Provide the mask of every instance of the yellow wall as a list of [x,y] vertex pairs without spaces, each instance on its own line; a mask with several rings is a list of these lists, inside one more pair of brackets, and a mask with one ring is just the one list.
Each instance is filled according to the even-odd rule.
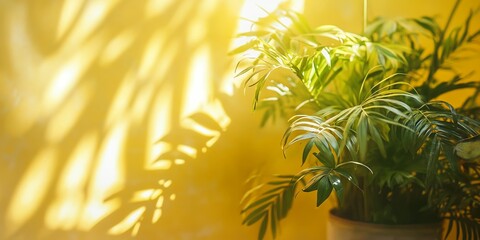
[[[244,181],[258,169],[268,172],[293,173],[299,168],[297,159],[283,160],[279,146],[283,124],[262,129],[258,128],[260,114],[252,114],[250,96],[230,86],[234,60],[226,55],[238,26],[238,15],[255,15],[256,11],[244,7],[246,3],[262,1],[186,0],[2,0],[0,6],[0,239],[128,239],[134,236],[138,239],[255,239],[257,229],[241,226],[239,200],[247,188]],[[300,194],[289,218],[283,222],[280,239],[322,239],[325,232],[325,220],[329,205],[314,208],[314,195]],[[360,31],[362,24],[362,4],[360,0],[296,1],[295,7],[306,9],[307,18],[314,24],[336,24],[351,31]],[[369,0],[369,12],[371,16],[382,14],[394,16],[445,13],[452,3],[431,0],[399,1]],[[467,1],[462,11],[478,1]]]

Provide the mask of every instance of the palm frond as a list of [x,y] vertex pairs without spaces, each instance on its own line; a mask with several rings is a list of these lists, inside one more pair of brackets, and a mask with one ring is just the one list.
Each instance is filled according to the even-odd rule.
[[272,235],[274,239],[278,231],[279,221],[285,218],[292,206],[296,190],[298,184],[304,185],[304,182],[294,175],[277,175],[275,179],[264,184],[258,185],[247,192],[242,200],[243,207],[241,211],[243,218],[242,224],[249,226],[254,224],[260,221],[258,240],[264,239],[269,226]]

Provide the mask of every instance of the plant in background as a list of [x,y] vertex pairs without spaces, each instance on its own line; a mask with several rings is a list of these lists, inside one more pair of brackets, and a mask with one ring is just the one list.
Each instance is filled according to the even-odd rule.
[[[379,18],[370,23],[362,35],[347,32],[335,26],[327,25],[311,28],[299,13],[281,9],[254,23],[253,30],[240,35],[250,37],[251,41],[231,52],[246,56],[239,63],[237,76],[242,76],[246,86],[255,88],[254,108],[264,110],[263,125],[278,117],[290,120],[283,138],[284,153],[293,145],[300,145],[304,151],[300,158],[304,170],[290,175],[277,175],[270,181],[253,187],[242,200],[244,221],[245,225],[260,224],[259,239],[263,239],[269,227],[275,238],[280,220],[286,217],[298,190],[316,193],[318,207],[334,192],[337,202],[333,214],[357,221],[387,224],[429,223],[444,220],[449,221],[444,235],[449,235],[455,226],[458,231],[457,238],[480,239],[480,161],[478,155],[468,159],[456,154],[456,146],[478,136],[480,128],[478,103],[480,88],[480,81],[468,81],[466,75],[458,72],[453,64],[471,47],[479,44],[480,30],[471,31],[470,26],[476,12],[471,12],[460,26],[454,28],[450,26],[460,1],[456,1],[444,28],[431,17],[391,19]],[[455,108],[449,103],[438,99],[441,95],[460,89],[470,89],[471,94],[460,107]]]

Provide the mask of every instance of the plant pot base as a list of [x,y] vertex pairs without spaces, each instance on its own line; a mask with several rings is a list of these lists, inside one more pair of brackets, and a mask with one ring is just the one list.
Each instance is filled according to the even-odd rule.
[[442,226],[441,222],[428,224],[395,225],[372,224],[370,223],[354,221],[342,218],[335,215],[330,212],[329,219],[327,226],[327,240],[436,240],[441,239],[441,234]]

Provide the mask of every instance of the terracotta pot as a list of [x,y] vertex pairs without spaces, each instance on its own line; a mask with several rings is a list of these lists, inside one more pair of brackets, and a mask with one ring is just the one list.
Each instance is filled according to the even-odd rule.
[[327,240],[437,240],[441,239],[442,227],[441,222],[429,224],[396,225],[392,225],[374,224],[363,222],[354,221],[342,218],[335,215],[330,211],[329,220],[327,224]]

